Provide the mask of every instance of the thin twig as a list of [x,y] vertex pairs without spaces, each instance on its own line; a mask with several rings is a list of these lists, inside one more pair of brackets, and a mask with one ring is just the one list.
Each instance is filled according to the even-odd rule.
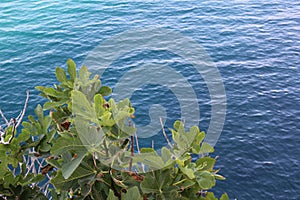
[[[135,134],[136,143],[138,154],[140,154],[140,149],[138,139],[137,134]],[[145,173],[145,167],[144,163],[141,163],[142,167],[143,173]]]
[[12,123],[13,125],[12,132],[10,137],[6,143],[5,140],[6,132],[1,131],[1,134],[0,143],[5,144],[10,144],[15,136],[15,133],[18,127],[21,123],[24,117],[27,107],[27,106],[29,99],[29,95],[30,97],[29,91],[26,91],[27,96],[25,101],[23,110],[22,110],[17,118],[12,118],[11,121],[8,122],[7,118],[6,118],[1,110],[0,109],[0,114],[4,120],[7,126],[11,126]]
[[8,141],[9,142],[5,142],[3,143],[10,144],[11,143],[13,138],[14,138],[17,126],[16,125],[16,119],[14,118],[12,119],[13,125],[13,127],[11,136]]
[[[134,136],[132,136],[134,135],[130,136],[131,140],[131,147],[130,152],[131,150],[131,155],[130,159],[129,166],[128,170],[131,171],[132,169],[132,165],[134,153]],[[131,128],[132,125],[131,121],[129,121],[129,125]]]
[[9,123],[7,119],[1,109],[0,110],[0,114],[3,119],[4,120],[6,125],[10,124]]
[[106,157],[110,156],[109,155],[108,147],[107,147],[105,139],[103,140],[103,144],[105,151]]
[[95,156],[96,158],[95,151],[92,156],[94,167],[96,170],[100,170],[99,169],[97,166],[96,160]]
[[134,136],[130,136],[131,138],[131,155],[129,165],[129,169],[127,170],[131,171],[132,169],[132,165],[134,153]]
[[22,120],[24,117],[27,107],[29,99],[30,94],[28,89],[26,92],[27,96],[26,94],[26,99],[23,110],[22,109],[22,114],[20,118],[19,117],[18,122],[16,126],[17,129],[20,124],[21,124]]
[[170,147],[171,149],[172,147],[172,145],[169,140],[164,128],[163,121],[162,123],[162,119],[160,116],[160,121],[162,129],[163,134],[165,138],[166,139],[168,144]]
[[110,168],[109,173],[110,173],[111,187],[112,191],[113,189],[114,195],[119,199],[117,200],[121,200],[121,193],[117,191],[117,190],[114,184],[115,182],[113,178],[112,170]]
[[140,154],[140,149],[138,139],[137,134],[135,134],[136,143],[138,154]]

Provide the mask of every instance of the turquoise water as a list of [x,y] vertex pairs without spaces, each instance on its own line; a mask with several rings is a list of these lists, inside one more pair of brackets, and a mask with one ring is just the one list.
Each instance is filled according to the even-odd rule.
[[[156,26],[174,29],[193,39],[203,46],[216,64],[224,81],[227,97],[227,115],[222,134],[216,146],[215,155],[219,156],[218,167],[222,168],[221,172],[227,177],[226,181],[217,183],[216,193],[227,191],[231,198],[244,199],[300,199],[300,151],[299,147],[300,141],[300,110],[300,75],[299,71],[300,59],[300,5],[298,1],[286,0],[270,1],[266,2],[250,0],[222,1],[136,1],[122,2],[108,1],[103,2],[91,1],[32,1],[18,0],[13,2],[1,0],[0,7],[0,107],[9,116],[15,116],[21,108],[27,88],[32,91],[28,113],[32,115],[34,107],[43,100],[34,89],[34,85],[49,85],[55,81],[54,72],[56,66],[63,66],[67,58],[72,58],[80,65],[91,50],[106,39],[127,30],[151,26]],[[194,76],[188,65],[180,63],[175,55],[164,52],[140,52],[117,61],[115,65],[136,65],[142,59],[154,59],[167,60],[191,81],[199,100],[201,115],[200,125],[203,130],[207,130],[210,118],[209,94],[202,79]],[[179,117],[179,111],[175,109],[179,105],[177,101],[172,101],[172,94],[167,91],[163,92],[166,88],[153,85],[136,92],[132,100],[137,110],[144,111],[153,103],[160,103],[170,109],[171,114],[170,121]],[[109,85],[114,86],[117,77],[112,68],[111,73],[107,73],[104,82]],[[140,112],[145,119],[142,123],[147,123],[149,119]]]

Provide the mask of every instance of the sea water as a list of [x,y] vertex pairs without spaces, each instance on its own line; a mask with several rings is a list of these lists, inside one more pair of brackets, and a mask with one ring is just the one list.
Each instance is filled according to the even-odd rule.
[[[31,95],[27,115],[32,114],[36,104],[45,102],[33,88],[37,85],[49,86],[56,82],[54,71],[56,66],[65,67],[66,59],[73,58],[80,66],[89,53],[102,42],[125,31],[150,27],[160,27],[175,30],[192,39],[203,47],[215,63],[220,73],[226,90],[227,112],[223,130],[216,146],[214,156],[219,156],[216,167],[221,168],[220,173],[227,177],[227,181],[217,182],[216,193],[227,192],[231,198],[244,199],[300,199],[300,158],[300,75],[299,71],[300,59],[300,2],[289,0],[266,1],[248,0],[219,1],[215,0],[193,1],[146,1],[78,1],[74,0],[60,1],[47,0],[43,1],[23,0],[10,1],[2,0],[0,4],[0,107],[9,118],[18,115],[26,96],[25,90],[31,90]],[[197,95],[201,117],[199,124],[202,130],[207,130],[211,115],[210,96],[203,79],[189,70],[191,66],[178,60],[178,56],[162,51],[149,51],[136,52],[116,60],[108,72],[103,75],[103,83],[114,87],[124,66],[137,66],[143,62],[166,62],[183,74],[192,85]],[[179,103],[172,92],[163,86],[153,83],[135,91],[131,99],[137,111],[137,122],[145,125],[151,122],[147,110],[153,104],[161,104],[168,112],[167,126],[180,117]],[[161,141],[154,138],[154,143],[159,146]],[[115,71],[113,65],[121,68]],[[150,141],[144,141],[145,146]]]

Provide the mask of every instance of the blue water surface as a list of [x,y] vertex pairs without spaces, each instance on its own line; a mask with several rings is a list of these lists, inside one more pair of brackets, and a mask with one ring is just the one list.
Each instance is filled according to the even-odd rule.
[[[33,88],[37,85],[49,85],[56,82],[54,74],[56,65],[65,67],[66,58],[72,58],[81,65],[89,52],[106,39],[127,30],[152,26],[165,27],[179,31],[202,45],[216,64],[224,81],[227,98],[227,115],[222,134],[216,146],[214,155],[219,155],[217,167],[221,168],[221,174],[227,177],[227,181],[217,182],[216,194],[227,192],[232,199],[300,199],[300,110],[300,75],[299,71],[300,59],[300,2],[292,0],[272,0],[268,1],[246,0],[220,1],[214,0],[192,1],[146,1],[89,1],[69,0],[63,1],[47,0],[43,1],[23,0],[10,1],[2,0],[0,4],[0,108],[10,117],[17,115],[22,108],[26,90],[31,90],[31,97],[27,114],[33,114],[34,106],[44,101]],[[116,61],[120,65],[138,65],[142,59],[168,60],[171,65],[183,73],[192,84],[199,100],[201,115],[200,127],[204,130],[208,129],[210,117],[209,93],[201,77],[195,77],[186,63],[181,64],[176,56],[163,52],[142,53]],[[148,123],[149,117],[143,113],[151,104],[161,103],[170,113],[170,122],[180,117],[179,104],[167,89],[158,85],[148,85],[134,93],[132,100],[140,117],[145,117],[141,123]],[[116,73],[111,68],[112,72],[105,75],[103,82],[113,86]]]

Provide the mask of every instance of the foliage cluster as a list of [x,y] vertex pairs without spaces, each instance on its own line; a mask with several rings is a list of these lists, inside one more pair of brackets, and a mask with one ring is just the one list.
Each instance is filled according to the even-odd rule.
[[[6,142],[13,134],[13,126],[5,127],[4,142],[0,144],[0,199],[44,199],[51,198],[55,200],[64,199],[103,199],[116,200],[187,199],[215,200],[214,192],[208,192],[216,185],[216,179],[224,180],[225,178],[218,174],[219,170],[214,169],[216,160],[207,155],[214,150],[210,145],[204,142],[205,133],[195,126],[186,131],[183,122],[176,121],[172,130],[172,145],[169,141],[169,146],[163,147],[159,153],[151,148],[138,149],[134,141],[136,131],[131,121],[135,112],[129,100],[125,99],[117,103],[112,99],[106,100],[112,90],[106,86],[102,86],[98,75],[90,78],[91,74],[85,66],[81,67],[77,72],[75,63],[70,58],[67,62],[67,72],[61,67],[56,68],[56,76],[59,83],[51,87],[36,86],[36,88],[47,101],[43,106],[38,105],[35,110],[35,116],[29,116],[27,121],[22,122],[23,127],[10,142]],[[221,196],[220,200],[228,200],[226,193]],[[192,155],[198,155],[198,159],[193,161]]]

